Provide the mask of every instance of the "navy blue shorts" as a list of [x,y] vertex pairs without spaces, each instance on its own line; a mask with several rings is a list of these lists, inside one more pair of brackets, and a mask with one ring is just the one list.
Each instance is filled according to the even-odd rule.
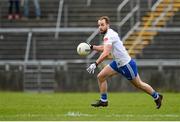
[[132,58],[131,61],[127,64],[123,66],[119,67],[118,66],[116,62],[117,61],[113,61],[110,63],[110,67],[114,70],[121,74],[129,80],[131,80],[135,78],[137,76],[138,72],[136,63]]

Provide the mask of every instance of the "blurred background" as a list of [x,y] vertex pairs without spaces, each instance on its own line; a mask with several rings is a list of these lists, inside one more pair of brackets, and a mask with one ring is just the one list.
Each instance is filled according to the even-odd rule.
[[[163,91],[179,92],[180,90],[180,36],[180,0],[0,0],[0,91],[7,91],[41,92],[98,92],[98,85],[96,79],[96,75],[102,67],[106,65],[110,60],[104,61],[94,75],[89,75],[86,70],[87,65],[96,60],[99,54],[95,52],[93,52],[86,57],[82,57],[77,54],[76,49],[77,45],[81,42],[87,42],[91,44],[102,44],[102,35],[98,35],[97,26],[97,19],[101,16],[109,16],[111,20],[111,28],[115,29],[119,34],[120,37],[131,56],[137,61],[139,73],[143,80],[153,86],[156,90]],[[120,75],[112,78],[108,79],[109,91],[137,91],[137,89],[132,86],[132,84]]]

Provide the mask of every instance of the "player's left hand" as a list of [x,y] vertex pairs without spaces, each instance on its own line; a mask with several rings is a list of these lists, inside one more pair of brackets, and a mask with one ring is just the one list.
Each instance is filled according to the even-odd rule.
[[95,68],[96,70],[97,64],[96,63],[92,63],[86,70],[90,73],[88,74],[94,74]]

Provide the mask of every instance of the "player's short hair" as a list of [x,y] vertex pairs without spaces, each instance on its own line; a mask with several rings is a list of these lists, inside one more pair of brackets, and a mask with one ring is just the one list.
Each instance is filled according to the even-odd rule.
[[98,19],[100,20],[103,20],[104,19],[107,24],[110,24],[110,18],[107,16],[102,16]]

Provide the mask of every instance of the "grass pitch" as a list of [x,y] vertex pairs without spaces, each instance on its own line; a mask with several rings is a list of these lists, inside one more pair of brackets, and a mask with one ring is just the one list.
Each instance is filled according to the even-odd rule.
[[31,121],[36,120],[46,121],[51,120],[58,120],[63,121],[70,120],[90,120],[94,121],[103,120],[103,121],[110,120],[110,121],[117,120],[136,120],[134,121],[143,120],[141,121],[150,120],[158,120],[158,121],[162,120],[166,121],[175,120],[180,120],[180,93],[163,93],[164,97],[163,106],[160,110],[155,109],[155,104],[150,96],[146,94],[142,93],[108,93],[109,99],[109,106],[105,108],[94,108],[89,105],[100,96],[98,93],[38,93],[22,93],[4,92],[0,92],[0,120],[16,120],[20,121],[31,120]]

